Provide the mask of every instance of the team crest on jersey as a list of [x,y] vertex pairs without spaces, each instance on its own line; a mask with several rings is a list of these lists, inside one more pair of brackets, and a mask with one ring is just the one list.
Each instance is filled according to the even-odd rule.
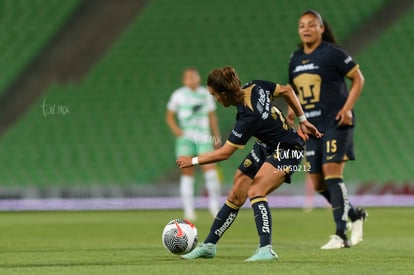
[[245,159],[244,163],[243,164],[244,167],[246,168],[252,165],[252,161],[249,159]]

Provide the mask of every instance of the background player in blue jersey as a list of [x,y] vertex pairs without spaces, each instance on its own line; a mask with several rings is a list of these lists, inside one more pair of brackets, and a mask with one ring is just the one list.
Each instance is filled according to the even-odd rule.
[[[355,122],[353,108],[362,90],[364,78],[358,66],[347,53],[337,46],[332,31],[317,11],[309,10],[300,17],[298,30],[301,41],[300,48],[291,55],[289,66],[289,74],[290,82],[297,94],[307,119],[316,126],[324,135],[322,139],[311,138],[307,141],[305,156],[310,165],[310,174],[316,190],[330,202],[332,206],[334,219],[336,224],[336,233],[330,237],[329,242],[320,248],[325,249],[334,249],[351,246],[346,234],[346,225],[348,216],[352,221],[351,244],[355,245],[362,241],[363,229],[363,223],[366,217],[366,213],[363,209],[355,208],[350,204],[346,186],[343,179],[343,173],[346,161],[355,159],[353,145],[353,129]],[[346,85],[345,77],[350,79],[352,83],[349,92]]]
[[272,221],[269,206],[267,202],[266,195],[278,188],[284,182],[290,183],[290,176],[296,170],[303,156],[304,140],[298,135],[294,129],[289,127],[283,114],[272,103],[272,98],[276,96],[282,96],[297,116],[302,130],[306,137],[311,134],[319,138],[321,134],[313,125],[306,120],[301,106],[291,87],[281,85],[266,81],[252,81],[242,87],[238,76],[232,67],[226,67],[214,70],[208,75],[207,85],[210,92],[220,104],[226,107],[233,106],[237,108],[236,123],[226,143],[220,148],[194,158],[186,157],[177,158],[177,164],[181,168],[190,167],[194,165],[212,163],[227,159],[238,149],[242,149],[251,137],[257,138],[255,145],[240,165],[234,176],[234,185],[227,198],[226,202],[217,215],[210,229],[210,233],[202,244],[190,253],[181,257],[185,259],[204,258],[213,258],[216,253],[216,244],[223,234],[232,224],[245,200],[249,197],[253,210],[260,242],[259,247],[254,255],[245,261],[260,261],[277,259],[277,254],[273,251],[271,243]]

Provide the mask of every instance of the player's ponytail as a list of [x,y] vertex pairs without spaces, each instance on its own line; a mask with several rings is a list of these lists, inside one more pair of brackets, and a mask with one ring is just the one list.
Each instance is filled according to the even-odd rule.
[[334,35],[332,30],[328,24],[326,20],[323,19],[323,24],[325,28],[325,30],[323,34],[322,35],[322,40],[328,42],[332,43],[333,44],[337,44],[336,39]]
[[207,81],[207,86],[212,87],[216,91],[220,93],[225,93],[230,95],[234,97],[237,102],[242,102],[244,95],[241,89],[241,82],[234,68],[232,67],[225,67],[221,68],[212,70],[208,76]]

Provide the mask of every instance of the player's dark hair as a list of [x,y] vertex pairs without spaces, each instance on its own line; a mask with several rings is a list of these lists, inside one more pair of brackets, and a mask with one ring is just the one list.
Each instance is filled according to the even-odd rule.
[[[325,27],[325,30],[323,34],[322,35],[322,40],[333,44],[337,44],[337,42],[332,30],[328,23],[325,19],[323,19],[319,12],[318,12],[314,10],[308,10],[303,13],[302,13],[301,17],[305,15],[312,15],[317,18],[317,19],[321,25]],[[300,48],[303,48],[303,44],[302,41],[299,45]]]
[[241,88],[241,82],[234,68],[232,67],[225,67],[221,68],[213,69],[208,76],[207,81],[207,86],[211,87],[219,93],[224,93],[233,96],[237,102],[243,102],[244,94]]

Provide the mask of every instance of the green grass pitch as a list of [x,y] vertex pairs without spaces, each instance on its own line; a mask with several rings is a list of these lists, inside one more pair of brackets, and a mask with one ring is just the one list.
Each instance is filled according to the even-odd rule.
[[[357,247],[332,251],[322,251],[318,248],[327,241],[334,228],[330,212],[326,209],[318,209],[306,214],[300,209],[273,209],[272,210],[273,219],[273,246],[279,257],[278,261],[267,263],[243,263],[244,259],[252,255],[256,248],[257,240],[251,209],[242,209],[234,224],[225,234],[219,243],[217,255],[214,259],[182,260],[177,256],[168,253],[163,247],[161,241],[161,233],[164,226],[169,220],[181,217],[181,211],[112,211],[58,212],[0,212],[0,274],[164,274],[333,274],[414,274],[414,208],[368,208],[369,217],[365,227],[364,241]],[[200,241],[205,238],[212,220],[207,211],[199,210],[196,225],[199,231]]]

